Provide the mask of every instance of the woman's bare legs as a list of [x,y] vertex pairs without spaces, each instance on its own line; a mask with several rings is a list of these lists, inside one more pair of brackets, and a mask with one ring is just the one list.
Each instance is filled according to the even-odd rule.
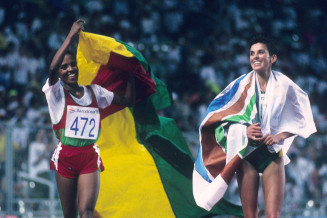
[[237,178],[242,205],[243,213],[245,218],[257,218],[258,216],[258,199],[259,179],[259,175],[258,173],[248,161],[244,160],[242,160],[242,161],[239,168],[237,172]]
[[[56,172],[56,180],[59,194],[64,215],[65,218],[74,218],[78,216],[78,211],[81,218],[88,217],[93,217],[93,213],[96,203],[98,196],[100,184],[100,171],[96,171],[91,173],[85,174],[81,174],[77,179],[73,179],[67,178],[62,176]],[[78,195],[78,201],[76,200]]]
[[81,218],[86,218],[93,217],[93,214],[96,203],[98,197],[100,185],[100,171],[96,171],[91,173],[85,174],[81,174],[78,179],[78,207],[79,213]]
[[284,197],[285,191],[285,171],[284,167],[283,158],[278,158],[274,161],[264,170],[262,178],[262,183],[265,202],[266,208],[266,217],[269,218],[276,217],[280,217],[281,212],[283,204]]
[[78,213],[77,206],[77,179],[73,179],[67,178],[62,176],[56,172],[55,173],[56,181],[60,198],[61,203],[63,212],[65,218],[73,218],[77,217]]

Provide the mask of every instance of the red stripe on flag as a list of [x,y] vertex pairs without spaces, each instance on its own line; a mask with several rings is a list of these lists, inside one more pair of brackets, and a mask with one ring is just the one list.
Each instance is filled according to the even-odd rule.
[[[115,53],[111,53],[109,60],[107,65],[102,65],[99,69],[97,74],[95,78],[93,79],[92,84],[97,84],[117,94],[123,94],[126,88],[126,72],[130,73],[136,78],[135,82],[136,90],[136,100],[139,101],[152,94],[155,92],[155,83],[152,78],[150,73],[146,72],[142,66],[136,58],[130,58],[119,55]],[[112,105],[104,109],[100,109],[101,117],[103,119],[107,116],[120,110],[124,108],[123,106]]]

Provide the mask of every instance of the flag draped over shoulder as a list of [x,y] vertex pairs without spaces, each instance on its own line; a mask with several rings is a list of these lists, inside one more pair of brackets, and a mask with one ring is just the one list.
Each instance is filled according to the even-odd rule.
[[185,140],[173,119],[158,116],[157,111],[169,106],[171,102],[171,97],[165,84],[154,76],[147,62],[137,50],[125,43],[109,37],[89,33],[81,32],[79,36],[79,43],[77,57],[79,72],[79,83],[83,85],[95,83],[120,94],[125,89],[124,71],[130,72],[136,79],[137,104],[132,108],[124,108],[113,105],[101,111],[102,125],[101,135],[97,143],[100,149],[105,171],[101,173],[101,180],[100,191],[95,213],[97,217],[201,217],[209,215],[224,214],[242,215],[241,208],[226,201],[222,201],[219,205],[215,206],[210,213],[196,206],[192,193],[192,174],[194,162]]
[[230,84],[212,101],[207,110],[207,114],[200,126],[200,145],[193,173],[193,191],[195,199],[198,205],[209,211],[223,196],[229,184],[219,175],[223,171],[234,170],[228,163],[237,155],[242,159],[250,150],[254,150],[258,147],[251,148],[251,144],[248,141],[246,127],[256,122],[260,122],[263,135],[268,134],[277,134],[283,132],[293,133],[295,136],[286,139],[272,146],[274,152],[279,152],[282,148],[283,152],[284,163],[287,164],[289,160],[286,154],[296,135],[306,138],[316,131],[309,100],[307,94],[302,90],[292,81],[280,72],[272,71],[268,81],[265,99],[267,105],[265,110],[259,113],[263,116],[259,116],[257,104],[259,100],[256,93],[256,73],[253,71],[236,79]]

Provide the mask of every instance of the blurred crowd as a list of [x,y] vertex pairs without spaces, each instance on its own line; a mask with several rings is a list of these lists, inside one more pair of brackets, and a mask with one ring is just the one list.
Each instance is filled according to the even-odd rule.
[[[289,153],[292,161],[286,168],[287,178],[286,193],[295,205],[305,199],[322,199],[327,196],[327,117],[327,105],[324,101],[327,97],[327,40],[327,24],[326,5],[317,0],[307,1],[285,0],[249,1],[233,0],[188,0],[184,1],[172,0],[121,0],[117,1],[101,0],[17,0],[15,1],[1,1],[0,6],[0,121],[11,124],[25,124],[25,128],[17,128],[14,141],[28,159],[26,150],[33,141],[37,141],[43,135],[43,144],[48,145],[46,136],[28,127],[35,125],[49,125],[50,121],[44,95],[41,90],[47,78],[48,68],[48,58],[51,52],[59,48],[74,21],[78,18],[86,20],[85,31],[110,36],[129,43],[142,52],[150,64],[154,74],[166,83],[172,92],[173,106],[160,111],[161,115],[174,118],[182,131],[196,133],[210,100],[235,78],[250,71],[248,40],[255,34],[268,34],[277,40],[279,53],[275,69],[287,75],[309,94],[318,132],[307,140],[298,138]],[[2,167],[4,162],[4,129],[0,127],[0,161]],[[195,137],[189,137],[190,143],[197,144]]]

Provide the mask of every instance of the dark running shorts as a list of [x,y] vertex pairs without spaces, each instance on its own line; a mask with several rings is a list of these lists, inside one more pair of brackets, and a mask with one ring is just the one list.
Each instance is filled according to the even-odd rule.
[[94,172],[98,170],[103,171],[104,167],[101,158],[99,149],[96,144],[92,144],[87,146],[80,147],[61,145],[63,144],[59,143],[56,148],[51,159],[50,169],[52,170],[54,169],[62,176],[68,178],[77,178],[81,174],[85,174]]
[[262,145],[248,156],[245,159],[255,168],[257,172],[262,173],[270,163],[280,156],[281,152],[277,153],[270,153],[266,145]]

